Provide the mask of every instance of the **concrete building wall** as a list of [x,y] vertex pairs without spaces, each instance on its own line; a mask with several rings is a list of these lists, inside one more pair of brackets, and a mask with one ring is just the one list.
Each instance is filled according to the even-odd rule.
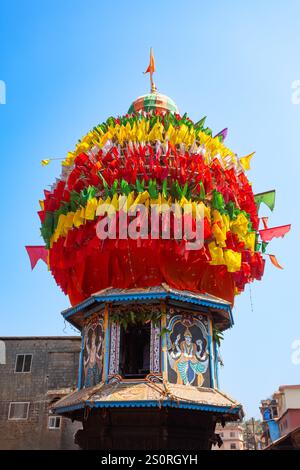
[[285,403],[285,409],[283,412],[287,409],[300,409],[300,386],[297,388],[286,388],[284,389]]
[[274,394],[278,402],[278,413],[280,417],[289,409],[300,409],[300,385],[293,385],[291,386],[280,386],[279,391]]
[[221,447],[213,446],[212,450],[244,450],[243,429],[241,425],[237,423],[227,423],[224,427],[217,425],[215,432],[221,436],[223,443]]
[[[273,442],[291,432],[300,426],[300,385],[281,385],[278,390],[273,394],[272,399],[262,400],[260,409],[263,417],[263,430],[264,428],[263,441],[264,447],[268,446]],[[265,412],[270,414],[270,418],[265,418]],[[272,412],[273,408],[276,409],[276,413]]]
[[[56,390],[76,387],[77,379],[79,355],[81,344],[80,337],[25,337],[23,338],[0,338],[5,344],[6,356],[5,364],[0,363],[0,449],[73,449],[78,448],[73,441],[73,434],[82,426],[77,423],[72,424],[70,420],[62,418],[59,429],[48,429],[48,423],[49,415],[48,408],[51,401],[60,398]],[[29,402],[28,419],[9,419],[9,410],[12,402]],[[32,354],[31,372],[15,372],[17,354]]]
[[288,409],[280,418],[278,422],[281,436],[283,436],[294,430],[300,426],[300,408],[298,409]]

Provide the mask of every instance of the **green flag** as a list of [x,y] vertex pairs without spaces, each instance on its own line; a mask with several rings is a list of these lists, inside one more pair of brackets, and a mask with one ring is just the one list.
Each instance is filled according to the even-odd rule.
[[202,181],[201,180],[199,184],[200,188],[200,199],[203,200],[205,199],[205,189]]
[[257,194],[254,197],[257,208],[259,211],[260,204],[263,203],[267,205],[270,209],[272,212],[275,206],[275,197],[276,193],[275,190],[270,190],[272,191],[269,191]]
[[212,206],[213,208],[218,210],[219,212],[223,213],[225,208],[224,202],[223,195],[214,189],[213,191]]
[[195,127],[198,131],[198,129],[203,129],[204,124],[206,120],[206,116],[205,115],[202,119],[195,123]]

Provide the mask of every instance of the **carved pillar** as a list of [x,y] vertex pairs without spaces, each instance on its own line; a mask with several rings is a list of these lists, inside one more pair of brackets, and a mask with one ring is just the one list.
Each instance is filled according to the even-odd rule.
[[160,356],[160,343],[161,339],[160,332],[161,330],[159,326],[154,326],[152,322],[151,327],[151,333],[150,354],[150,372],[153,373],[161,373]]
[[112,375],[119,374],[119,365],[120,343],[120,327],[119,323],[111,322],[110,333],[110,349],[109,370],[109,375]]

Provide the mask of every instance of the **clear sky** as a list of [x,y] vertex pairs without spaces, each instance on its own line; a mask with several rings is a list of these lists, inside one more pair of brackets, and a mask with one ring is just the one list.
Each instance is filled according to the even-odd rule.
[[293,223],[293,230],[286,238],[273,241],[270,250],[285,268],[282,272],[267,262],[264,280],[251,285],[252,307],[249,287],[237,300],[234,308],[235,326],[225,334],[222,354],[225,365],[221,370],[221,385],[224,390],[242,402],[248,415],[258,415],[259,400],[268,397],[281,384],[300,383],[300,366],[292,363],[292,342],[300,338],[299,289],[299,164],[300,105],[292,104],[292,82],[300,79],[300,2],[296,0],[206,1],[175,0],[143,2],[139,0],[106,2],[98,0],[0,0],[0,79],[6,83],[6,105],[0,105],[0,147],[2,186],[2,206],[0,239],[1,309],[0,335],[54,335],[73,334],[72,328],[64,323],[59,312],[70,305],[68,300],[61,292],[42,262],[32,273],[24,246],[43,243],[39,235],[38,202],[44,188],[51,184],[60,171],[60,162],[55,162],[43,169],[40,160],[49,157],[63,157],[89,129],[109,116],[125,113],[133,99],[149,89],[148,77],[141,74],[148,65],[150,45],[154,49],[157,71],[154,77],[159,90],[173,98],[183,114],[186,110],[195,121],[207,114],[207,124],[216,132],[228,126],[229,134],[226,143],[241,156],[256,150],[249,175],[255,192],[277,188],[277,201],[274,214],[266,207],[259,213],[270,217],[270,226]]

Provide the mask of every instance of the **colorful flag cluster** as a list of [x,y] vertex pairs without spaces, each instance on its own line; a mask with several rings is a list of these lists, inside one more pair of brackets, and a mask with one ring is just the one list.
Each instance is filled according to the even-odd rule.
[[[253,153],[239,159],[224,143],[228,131],[224,129],[213,137],[211,129],[205,127],[205,117],[195,124],[186,114],[181,116],[175,112],[166,112],[154,107],[151,111],[136,111],[118,118],[111,117],[105,122],[93,128],[77,145],[74,152],[69,152],[63,163],[62,174],[50,190],[46,190],[39,214],[42,226],[41,232],[45,242],[44,250],[31,251],[33,265],[38,256],[45,260],[58,284],[74,304],[86,299],[93,293],[109,286],[123,288],[152,286],[166,282],[175,288],[208,293],[233,302],[235,295],[242,291],[247,283],[262,278],[265,263],[264,256],[268,242],[275,236],[283,236],[291,226],[259,229],[258,207],[263,202],[273,209],[275,200],[273,193],[265,193],[254,196],[251,185],[244,172],[249,168]],[[96,233],[96,226],[103,216],[101,206],[110,203],[115,209],[117,216],[138,204],[143,204],[147,207],[154,203],[161,207],[175,202],[180,204],[191,203],[193,220],[200,205],[204,213],[204,245],[200,250],[190,251],[186,249],[186,240],[168,239],[112,239],[100,240]],[[269,255],[273,264],[281,268],[274,255]]]

